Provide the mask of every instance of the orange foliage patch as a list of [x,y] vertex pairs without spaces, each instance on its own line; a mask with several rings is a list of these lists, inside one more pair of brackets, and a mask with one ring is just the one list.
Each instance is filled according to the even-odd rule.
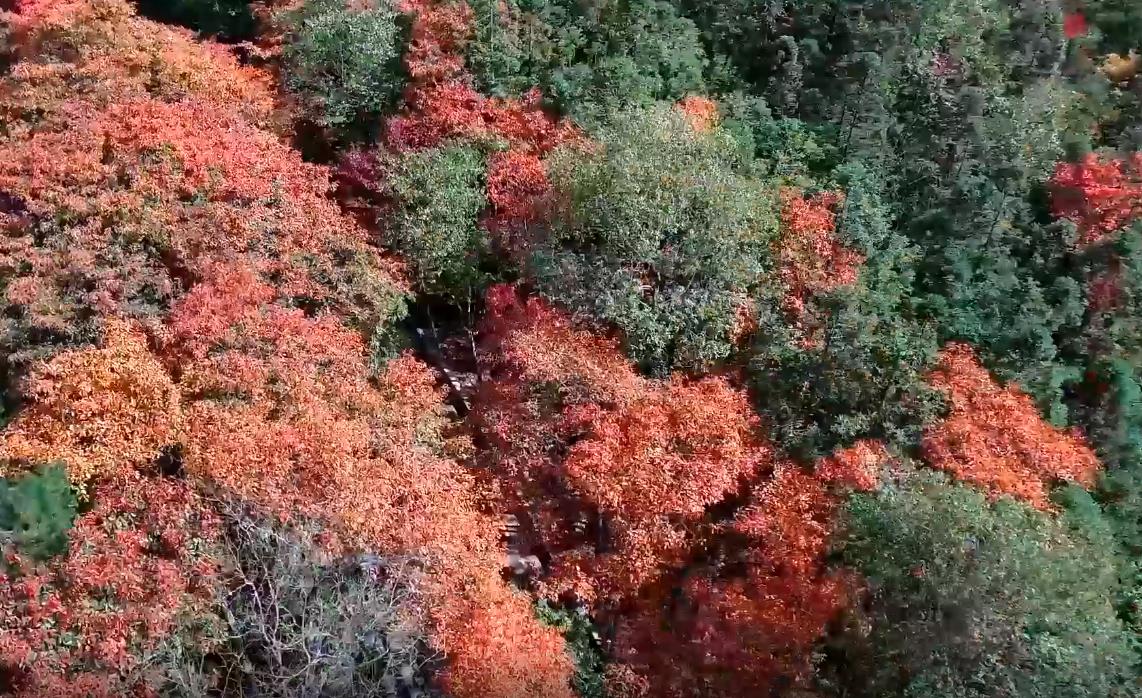
[[567,409],[567,418],[582,423],[583,437],[570,449],[563,464],[569,484],[608,516],[609,552],[585,557],[580,550],[556,562],[552,586],[558,586],[562,578],[575,579],[575,591],[588,599],[604,595],[615,599],[631,596],[663,572],[683,564],[690,544],[689,527],[700,522],[707,507],[720,501],[757,477],[760,470],[771,462],[772,452],[759,435],[759,423],[745,395],[720,378],[690,381],[677,376],[666,383],[647,383],[644,390],[618,409],[606,410],[593,406]]
[[781,276],[786,288],[785,304],[788,312],[799,320],[806,318],[806,302],[813,295],[857,282],[860,267],[864,261],[863,256],[841,244],[834,234],[837,208],[844,198],[838,193],[823,193],[807,198],[797,190],[784,188],[780,195],[782,205],[781,218],[782,229],[778,245],[778,258],[781,270]]
[[528,240],[517,239],[520,233],[525,232],[528,225],[538,220],[542,216],[541,207],[551,190],[551,186],[543,161],[536,155],[515,150],[495,154],[489,158],[486,180],[487,195],[492,209],[483,221],[485,228],[495,235],[509,252],[526,253]]
[[[518,100],[487,97],[476,90],[464,64],[463,49],[473,32],[473,15],[467,4],[422,0],[403,0],[399,9],[413,17],[412,38],[405,60],[411,80],[404,96],[404,110],[384,123],[384,144],[389,150],[398,152],[437,147],[452,139],[482,142],[506,142],[510,150],[492,155],[488,160],[487,193],[491,205],[482,218],[483,225],[508,254],[526,255],[529,240],[524,239],[529,224],[538,219],[550,186],[541,157],[563,143],[583,140],[582,134],[568,121],[562,121],[543,109],[541,94],[536,88]],[[377,195],[376,179],[385,174],[375,165],[384,159],[357,152],[346,157],[340,169],[343,179],[350,185],[346,190],[352,206],[363,219],[382,219],[387,202]]]
[[678,103],[678,108],[694,130],[701,133],[710,131],[718,124],[719,118],[717,103],[708,98],[699,96],[688,96]]
[[25,392],[28,404],[0,436],[0,461],[10,461],[3,474],[23,466],[59,460],[66,462],[72,482],[85,483],[90,479],[124,475],[136,469],[149,467],[165,447],[177,441],[180,415],[178,391],[160,363],[150,354],[143,335],[117,320],[107,325],[105,347],[64,352],[37,369],[29,379]]
[[1113,83],[1128,83],[1135,78],[1142,69],[1142,55],[1137,54],[1132,48],[1125,57],[1116,53],[1112,53],[1106,56],[1103,62],[1099,67],[1099,71]]
[[[762,435],[746,396],[722,378],[650,380],[638,376],[613,343],[572,327],[566,316],[535,299],[521,300],[511,287],[498,286],[488,293],[489,314],[481,338],[488,377],[476,398],[472,418],[487,439],[486,463],[499,477],[515,514],[522,520],[520,547],[546,550],[550,564],[538,587],[549,596],[572,591],[601,617],[618,623],[611,675],[623,696],[762,695],[780,685],[805,682],[811,673],[811,647],[849,598],[853,579],[830,572],[826,563],[827,541],[842,498],[834,490],[876,488],[888,454],[880,442],[863,441],[818,462],[812,475],[777,459]],[[711,506],[730,507],[743,486],[753,486],[753,494],[728,525],[710,519]]]
[[[264,300],[260,292],[232,294],[233,277],[197,286],[172,313],[172,354],[190,357],[183,372],[183,388],[199,399],[187,408],[187,469],[281,513],[302,513],[320,517],[334,511],[355,540],[388,549],[408,547],[436,557],[461,557],[471,563],[472,545],[480,555],[494,555],[493,529],[476,514],[471,482],[454,463],[431,455],[443,421],[438,390],[428,369],[410,358],[398,360],[381,378],[379,391],[371,385],[361,337],[329,316],[313,318]],[[451,519],[472,530],[463,536],[435,529]],[[217,315],[197,312],[226,303],[246,305],[222,311],[223,323],[214,324]]]
[[562,636],[558,631],[535,622],[531,599],[506,587],[499,578],[487,577],[472,581],[469,595],[480,603],[455,602],[440,607],[437,621],[445,647],[449,652],[450,666],[444,678],[444,689],[452,696],[478,698],[493,696],[511,698],[573,698],[575,694],[568,684],[572,669]]
[[602,411],[593,406],[573,411],[574,418],[583,421],[590,431],[569,452],[565,465],[572,480],[602,507],[627,514],[666,511],[687,515],[700,515],[705,506],[721,498],[770,455],[758,440],[759,420],[752,412],[746,396],[719,377],[693,381],[677,376],[662,384],[648,383],[647,388],[620,411]]
[[510,371],[513,379],[532,383],[557,382],[563,391],[571,391],[577,400],[620,402],[642,387],[642,379],[621,352],[616,341],[598,337],[573,327],[569,317],[537,298],[521,299],[514,287],[500,284],[488,289],[486,300],[487,312],[484,329],[484,353],[497,364],[497,370]]
[[821,481],[864,491],[877,490],[880,480],[880,466],[889,460],[889,456],[881,442],[867,439],[856,442],[852,446],[839,450],[830,456],[819,460],[815,467],[815,474]]
[[[134,4],[126,0],[19,0],[16,13],[1,13],[14,33],[16,57],[23,59],[12,68],[12,75],[19,80],[0,96],[2,106],[51,111],[65,99],[82,94],[86,100],[103,106],[144,96],[172,102],[191,96],[216,100],[257,123],[270,123],[273,101],[268,73],[241,65],[227,48],[217,44],[196,42],[192,31],[156,23],[136,17]],[[25,128],[17,121],[9,126]]]
[[[27,204],[14,236],[0,250],[0,266],[25,271],[24,260],[31,256],[35,287],[58,293],[74,274],[90,275],[78,267],[104,258],[123,259],[129,263],[77,300],[85,305],[96,305],[103,312],[136,313],[141,304],[136,294],[153,298],[156,284],[173,291],[174,279],[208,275],[216,260],[247,255],[247,264],[265,276],[274,276],[290,295],[323,304],[369,322],[399,288],[388,263],[367,247],[365,231],[343,218],[327,196],[329,185],[325,170],[306,164],[273,136],[218,104],[190,98],[174,105],[147,99],[112,105],[102,112],[81,101],[61,108],[68,128],[48,129],[0,144],[0,187]],[[67,222],[36,231],[31,223],[37,219]],[[10,304],[28,298],[9,298]]]
[[621,622],[615,652],[628,671],[643,678],[643,688],[632,695],[678,697],[698,695],[730,698],[742,695],[766,695],[780,685],[805,684],[811,676],[811,650],[830,620],[848,603],[853,580],[828,570],[825,560],[828,540],[841,499],[829,491],[828,483],[839,478],[844,486],[862,488],[876,484],[866,474],[887,457],[881,443],[865,442],[818,462],[815,475],[808,475],[789,464],[778,464],[771,479],[757,490],[729,527],[733,565],[727,570],[698,570],[682,582],[680,600],[672,604],[660,596],[653,596],[638,604],[635,612]]
[[402,0],[398,5],[399,10],[414,17],[409,46],[404,58],[410,78],[419,83],[437,82],[462,75],[464,69],[463,46],[472,36],[472,12],[465,3],[438,3],[427,0]]
[[1051,180],[1053,194],[1052,201],[1053,212],[1058,217],[1073,221],[1079,227],[1078,245],[1084,246],[1096,243],[1142,216],[1142,154],[1136,153],[1128,159],[1105,160],[1092,153],[1079,163],[1059,163]]
[[471,77],[464,71],[463,46],[472,33],[472,13],[466,4],[419,0],[404,0],[400,8],[413,16],[412,41],[405,59],[412,82],[406,93],[406,112],[391,119],[386,124],[386,144],[396,151],[434,147],[449,138],[461,137],[471,139],[500,138],[508,141],[513,148],[528,153],[545,153],[564,141],[580,137],[574,127],[544,112],[538,90],[534,90],[521,100],[488,98],[473,89]]
[[756,308],[752,302],[747,300],[736,306],[730,336],[732,343],[737,347],[745,347],[759,328],[759,321]]
[[[526,519],[537,540],[553,556],[545,590],[552,595],[571,590],[583,599],[603,606],[622,603],[684,562],[708,507],[735,493],[744,483],[757,479],[773,458],[746,396],[723,379],[649,381],[637,375],[615,343],[573,328],[568,318],[537,299],[521,300],[509,286],[490,289],[483,347],[492,379],[482,385],[472,418],[486,436],[488,466],[499,476],[518,517]],[[594,533],[576,530],[576,524],[596,520]]]
[[922,444],[924,458],[934,467],[948,471],[957,477],[986,489],[993,496],[1008,495],[1024,500],[1039,508],[1047,508],[1049,487],[1056,481],[1073,481],[1088,487],[1093,483],[1100,465],[1095,455],[1079,434],[1056,429],[1043,420],[1031,399],[1013,386],[1000,387],[980,364],[971,348],[963,344],[953,343],[944,348],[929,381],[949,396],[951,410],[946,420],[927,429]]
[[434,147],[451,138],[485,139],[504,138],[514,147],[529,152],[546,153],[560,143],[576,137],[573,128],[543,111],[538,92],[533,92],[522,100],[492,98],[481,95],[466,82],[458,80],[413,87],[407,98],[407,112],[390,119],[386,126],[386,144],[398,151]]

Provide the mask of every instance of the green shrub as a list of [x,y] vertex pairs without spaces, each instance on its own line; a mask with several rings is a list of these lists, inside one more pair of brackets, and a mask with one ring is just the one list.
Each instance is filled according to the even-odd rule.
[[775,187],[750,175],[736,142],[720,130],[698,135],[669,105],[617,112],[598,136],[599,147],[588,153],[572,146],[556,152],[550,160],[551,177],[558,199],[547,242],[533,259],[538,287],[549,298],[621,331],[627,352],[646,371],[661,375],[676,369],[701,369],[731,355],[734,313],[771,265],[771,245],[778,229],[778,207]]
[[772,173],[801,186],[811,186],[816,183],[810,177],[826,175],[837,165],[838,153],[833,144],[835,135],[827,132],[828,127],[814,126],[793,118],[782,118],[773,116],[764,99],[737,92],[721,96],[719,104],[723,126],[740,144],[744,153],[755,157],[767,164]]
[[1110,603],[1118,584],[1113,554],[1089,527],[1082,513],[1060,519],[1007,499],[989,503],[983,494],[968,487],[950,484],[943,475],[923,474],[879,493],[853,496],[844,512],[845,527],[839,539],[839,557],[865,574],[871,595],[865,616],[829,648],[830,658],[845,668],[831,683],[831,696],[940,696],[944,698],[1005,698],[1045,696],[1056,698],[1112,698],[1138,695],[1129,638]]
[[937,348],[935,333],[931,329],[894,314],[880,315],[868,309],[867,290],[841,291],[817,302],[814,308],[824,319],[817,342],[800,346],[778,326],[762,327],[750,366],[760,413],[766,417],[783,448],[808,461],[864,438],[880,438],[908,447],[918,444],[923,427],[941,412],[942,398],[924,383],[924,371],[934,360]]
[[1132,0],[1088,0],[1082,7],[1082,12],[1095,30],[1099,49],[1104,53],[1116,52],[1125,55],[1131,50],[1142,50],[1142,6]]
[[357,139],[369,136],[379,125],[380,116],[398,100],[403,84],[401,59],[405,34],[398,25],[398,15],[390,5],[382,0],[365,9],[349,9],[343,0],[308,0],[302,7],[287,16],[288,32],[282,54],[283,75],[286,88],[296,95],[312,120],[346,138]]
[[467,48],[468,63],[482,89],[498,96],[519,95],[536,86],[564,112],[589,121],[610,107],[622,104],[646,105],[655,100],[674,100],[691,93],[703,93],[707,59],[695,26],[688,20],[680,17],[669,3],[656,0],[632,0],[583,3],[576,0],[474,0],[476,35]]
[[391,176],[387,184],[394,206],[385,234],[384,243],[411,261],[421,288],[430,293],[445,296],[456,302],[469,302],[479,295],[491,277],[481,269],[488,256],[487,238],[479,222],[479,215],[487,204],[483,181],[485,165],[483,155],[472,147],[454,145],[396,156],[391,160]]
[[40,560],[64,553],[68,550],[68,532],[74,522],[77,511],[77,500],[67,478],[66,467],[57,463],[44,466],[35,472],[13,479],[0,479],[0,538],[13,545],[20,554]]
[[825,455],[860,438],[886,439],[905,449],[917,445],[923,427],[943,409],[941,397],[925,384],[924,373],[935,359],[938,346],[935,326],[916,316],[912,291],[916,250],[892,228],[891,210],[883,195],[882,176],[858,163],[849,163],[833,172],[839,188],[845,192],[845,203],[837,219],[836,236],[843,244],[865,256],[857,283],[809,299],[805,312],[815,329],[808,343],[791,333],[785,312],[761,313],[749,367],[760,413],[766,417],[778,441],[786,450],[808,461]]
[[556,628],[562,632],[575,662],[576,672],[572,683],[580,698],[606,698],[605,671],[605,661],[601,645],[601,639],[590,617],[583,608],[571,609],[554,606],[542,599],[536,605],[537,615],[544,624]]

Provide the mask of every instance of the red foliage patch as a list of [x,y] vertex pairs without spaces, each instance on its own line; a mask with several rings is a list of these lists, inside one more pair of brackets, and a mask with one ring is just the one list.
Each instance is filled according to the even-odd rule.
[[214,567],[208,555],[219,534],[218,523],[186,483],[131,474],[107,479],[92,492],[95,507],[75,521],[68,555],[39,566],[9,555],[8,563],[24,569],[19,573],[0,575],[0,663],[17,671],[16,695],[29,698],[47,696],[119,696],[143,689],[122,679],[172,628],[180,614],[206,613],[213,598]]
[[407,112],[389,120],[386,126],[386,143],[396,151],[434,147],[447,139],[461,137],[469,139],[502,138],[516,148],[529,152],[545,153],[560,143],[576,136],[572,127],[557,120],[543,110],[538,92],[531,93],[523,100],[491,98],[481,95],[466,82],[459,80],[448,81],[414,87],[407,97]]
[[691,95],[685,98],[679,102],[677,106],[694,130],[698,132],[707,132],[716,126],[719,120],[719,113],[717,103],[709,98]]
[[404,58],[410,78],[415,82],[421,84],[446,80],[460,75],[464,69],[464,60],[461,52],[464,44],[472,35],[472,12],[465,3],[433,2],[426,0],[404,0],[397,6],[400,11],[414,16],[409,48]]
[[786,288],[785,305],[788,312],[799,321],[806,320],[806,304],[811,296],[856,282],[863,259],[862,255],[844,246],[835,236],[836,209],[843,201],[841,194],[826,192],[807,198],[797,190],[786,188],[781,191],[781,235],[778,245],[778,257],[781,268],[781,276]]
[[871,491],[878,488],[880,480],[880,467],[890,458],[882,442],[867,439],[856,442],[852,446],[839,450],[830,456],[818,461],[815,468],[815,474],[821,481],[863,491]]
[[550,192],[551,186],[544,164],[537,155],[513,150],[493,155],[488,161],[487,184],[487,194],[492,209],[484,220],[484,226],[499,239],[501,243],[509,252],[524,253],[527,248],[527,241],[517,238],[530,225],[542,216],[541,208]]
[[617,656],[644,681],[644,690],[633,695],[682,697],[695,695],[729,697],[767,694],[779,685],[805,684],[811,676],[811,647],[830,621],[848,602],[854,580],[829,570],[825,562],[828,540],[841,499],[829,491],[827,482],[840,480],[845,486],[867,489],[876,483],[869,473],[888,458],[881,443],[864,441],[817,463],[816,475],[808,475],[789,464],[779,464],[770,480],[760,487],[730,525],[734,564],[727,569],[698,570],[682,582],[680,600],[673,603],[658,595],[640,602],[635,613],[622,621],[616,644]]
[[1080,12],[1073,12],[1065,14],[1063,26],[1064,34],[1068,39],[1076,39],[1087,34],[1088,30],[1088,25],[1085,16]]
[[950,344],[941,352],[940,359],[929,380],[934,387],[945,392],[950,400],[951,410],[946,420],[927,429],[922,444],[925,459],[934,467],[951,472],[956,477],[982,487],[994,496],[1007,495],[1022,499],[1039,508],[1047,509],[1049,488],[1056,481],[1073,481],[1086,486],[1092,485],[1100,467],[1098,459],[1079,434],[1054,428],[1043,420],[1031,399],[1013,386],[1000,387],[980,364],[971,348],[963,344]]
[[406,112],[389,120],[386,126],[386,142],[390,148],[399,151],[437,146],[447,138],[460,137],[475,139],[495,137],[507,140],[514,148],[527,152],[544,153],[562,141],[577,136],[571,124],[561,123],[543,111],[538,90],[531,91],[523,100],[487,98],[472,89],[470,76],[465,72],[462,48],[472,32],[472,14],[467,5],[427,0],[406,0],[401,10],[413,15],[412,44],[405,58],[412,81],[406,95]]
[[1142,215],[1142,153],[1136,153],[1128,159],[1107,160],[1091,154],[1078,163],[1059,163],[1051,180],[1053,213],[1058,217],[1073,221],[1079,228],[1078,246],[1084,246],[1097,243]]
[[580,423],[581,437],[569,451],[562,465],[570,487],[598,507],[608,519],[608,552],[573,550],[554,561],[551,588],[566,584],[584,598],[630,599],[661,574],[684,565],[692,543],[692,529],[701,522],[706,509],[733,494],[745,483],[755,480],[772,461],[772,451],[760,436],[758,421],[745,395],[718,377],[692,381],[678,377],[663,383],[648,382],[640,395],[632,396],[627,404],[609,410],[593,406],[565,409],[566,419]]
[[[814,476],[775,459],[746,396],[723,378],[651,380],[638,376],[614,343],[573,327],[566,315],[535,299],[522,300],[510,286],[491,289],[482,346],[487,377],[476,397],[472,419],[490,444],[484,455],[490,470],[498,475],[510,506],[521,521],[521,554],[539,548],[551,555],[540,589],[553,597],[571,591],[601,617],[618,623],[613,675],[624,696],[760,695],[784,681],[805,679],[810,671],[809,649],[848,598],[849,579],[829,572],[825,560],[828,537],[840,500],[833,489],[874,489],[888,455],[880,442],[862,441],[817,463]],[[754,493],[728,525],[710,519],[711,508],[728,506],[749,485]]]
[[[490,290],[483,345],[494,377],[481,388],[473,418],[489,440],[488,462],[512,495],[521,516],[529,517],[541,544],[555,555],[547,585],[549,592],[573,591],[586,600],[616,602],[633,597],[644,586],[682,562],[690,546],[690,528],[701,520],[705,509],[736,491],[743,483],[757,477],[772,457],[746,396],[722,379],[652,381],[639,377],[615,343],[573,328],[565,315],[534,299],[521,301],[510,287],[500,286]],[[573,533],[576,521],[595,512],[606,519],[606,552],[593,548],[583,536]],[[562,453],[551,444],[572,440],[576,442]]]

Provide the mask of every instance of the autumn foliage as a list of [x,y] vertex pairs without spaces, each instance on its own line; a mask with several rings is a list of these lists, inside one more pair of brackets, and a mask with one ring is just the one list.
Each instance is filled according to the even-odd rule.
[[151,96],[168,102],[193,95],[214,98],[259,124],[270,122],[273,99],[268,75],[263,71],[243,66],[221,45],[196,41],[190,31],[157,24],[137,17],[130,4],[115,0],[15,0],[16,12],[4,16],[16,40],[12,47],[21,62],[11,71],[16,80],[7,83],[4,98],[6,106],[53,110],[78,86],[86,98],[101,105]]
[[49,695],[104,698],[146,691],[141,679],[140,658],[152,652],[177,623],[208,610],[216,571],[211,555],[219,530],[215,517],[186,483],[131,474],[103,478],[92,492],[93,509],[79,518],[70,534],[70,552],[65,556],[40,565],[10,553],[6,561],[9,572],[0,576],[0,662],[14,675],[15,695],[28,697]]
[[[666,570],[685,564],[693,527],[701,521],[707,507],[721,501],[753,477],[772,457],[770,449],[759,436],[759,422],[751,411],[745,396],[722,379],[710,378],[695,382],[679,377],[662,384],[649,384],[626,404],[612,410],[591,406],[566,410],[567,418],[579,422],[580,439],[572,446],[563,463],[569,484],[605,513],[609,538],[607,554],[584,556],[581,550],[556,558],[555,585],[563,578],[589,575],[591,591],[619,597],[631,595]],[[594,596],[579,583],[577,590],[586,597]]]
[[806,303],[812,295],[825,292],[855,282],[864,259],[859,253],[843,245],[835,236],[836,212],[843,203],[843,196],[832,192],[824,192],[809,197],[792,188],[785,188],[780,193],[782,233],[777,247],[782,279],[786,289],[785,308],[794,318],[803,319],[806,313]]
[[[495,523],[478,511],[475,484],[454,462],[436,454],[445,444],[439,392],[425,367],[408,356],[394,361],[372,386],[365,363],[361,336],[326,316],[316,320],[268,302],[273,292],[250,281],[225,277],[197,286],[172,313],[173,346],[199,358],[183,376],[188,388],[205,398],[187,410],[187,469],[284,515],[336,516],[346,538],[374,549],[407,551],[430,561],[435,574],[427,589],[438,602],[432,612],[438,640],[454,660],[446,680],[455,695],[478,695],[489,686],[500,686],[504,695],[564,695],[566,663],[557,634],[537,627],[524,600],[503,586],[497,572],[502,563]],[[518,645],[547,648],[533,655],[517,656]],[[200,319],[222,317],[230,321],[203,326]],[[232,404],[223,396],[242,396],[240,404]]]
[[[41,365],[30,357],[26,408],[4,433],[0,455],[9,471],[49,459],[64,459],[75,482],[88,484],[97,507],[76,526],[72,551],[45,580],[79,596],[107,588],[127,602],[121,615],[86,614],[82,600],[50,602],[76,616],[66,624],[43,624],[39,602],[50,598],[10,579],[3,617],[15,625],[5,643],[10,664],[27,668],[38,647],[76,629],[93,644],[21,678],[21,686],[39,696],[51,680],[87,682],[82,671],[129,670],[134,657],[167,633],[191,581],[190,539],[175,524],[193,515],[207,523],[210,512],[183,483],[154,476],[161,453],[175,454],[190,483],[203,483],[281,517],[304,515],[331,521],[351,546],[418,556],[432,570],[425,590],[435,643],[452,659],[444,681],[454,696],[568,696],[569,662],[557,632],[538,625],[526,600],[504,585],[497,524],[478,509],[477,484],[448,454],[463,446],[448,435],[434,376],[412,357],[399,358],[373,379],[364,334],[393,319],[405,288],[396,266],[369,246],[366,232],[338,211],[325,169],[307,164],[262,125],[269,92],[247,100],[233,89],[263,90],[265,86],[216,50],[191,41],[188,34],[140,20],[123,0],[90,0],[64,8],[32,3],[18,19],[23,57],[5,88],[6,109],[33,102],[44,105],[38,126],[16,121],[0,146],[0,186],[10,201],[0,265],[17,277],[4,288],[4,303],[30,338],[85,322],[84,332],[58,332],[38,356],[55,357]],[[77,49],[48,57],[60,25]],[[133,62],[141,52],[155,70],[140,80]],[[110,258],[128,262],[80,284]],[[105,528],[139,513],[138,530]]]
[[[815,673],[829,640],[852,633],[868,657],[881,651],[856,627],[879,592],[876,569],[844,567],[835,553],[854,494],[911,486],[901,475],[926,463],[998,499],[1008,496],[1031,504],[1018,515],[1056,516],[1050,494],[1062,482],[1094,487],[1101,465],[1079,431],[1052,427],[1017,384],[1000,385],[980,358],[986,348],[947,343],[930,366],[955,304],[940,295],[951,248],[979,250],[1031,223],[999,200],[987,244],[929,233],[946,220],[949,231],[963,223],[940,198],[955,172],[956,188],[990,176],[996,108],[972,130],[982,142],[965,149],[948,127],[947,159],[880,179],[886,158],[862,170],[864,139],[906,139],[919,127],[889,113],[928,89],[973,76],[963,101],[1011,98],[1011,122],[1031,103],[987,83],[1000,65],[971,66],[975,43],[884,71],[858,89],[824,90],[828,69],[865,74],[867,57],[833,56],[803,28],[818,19],[804,7],[765,31],[763,57],[785,56],[774,66],[743,66],[716,51],[722,7],[684,8],[689,3],[330,2],[329,14],[380,9],[370,26],[385,36],[384,105],[366,110],[350,151],[329,130],[299,133],[299,112],[328,97],[303,95],[289,83],[289,21],[308,22],[333,62],[353,47],[323,34],[298,0],[255,2],[271,33],[258,44],[230,47],[140,17],[130,0],[0,0],[0,477],[15,479],[53,462],[70,523],[53,530],[56,557],[38,558],[0,528],[0,689],[22,698],[170,694],[156,666],[174,642],[206,641],[221,598],[235,585],[230,515],[315,524],[320,555],[401,559],[417,569],[414,616],[439,659],[431,689],[456,698],[735,698],[743,695],[836,695]],[[1073,223],[1078,241],[1052,269],[1085,265],[1094,248],[1142,216],[1142,155],[1058,164],[1048,182],[1052,215]],[[1123,260],[1082,268],[1086,286],[1061,278],[1048,294],[1066,295],[1075,328],[1060,323],[1042,333],[1061,356],[1090,313],[1111,317],[1128,297]],[[597,100],[579,111],[512,78],[512,89],[484,95],[480,63],[556,77],[544,88]],[[947,412],[933,423],[927,401],[904,429],[882,415],[916,404],[922,377],[946,398]],[[1023,269],[1024,244],[998,263],[993,279],[979,282],[1041,289]],[[608,46],[618,37],[664,31],[661,56],[643,57]],[[1079,41],[1097,26],[1076,12],[1057,15],[1052,37]],[[707,76],[744,88],[716,98],[693,94],[685,75]],[[588,39],[549,30],[549,21],[590,10]],[[954,257],[965,288],[990,269],[973,256]],[[642,98],[595,89],[605,79],[648,85]],[[459,266],[465,293],[439,292],[428,284]],[[329,138],[314,149],[331,166],[306,161],[291,143]],[[869,29],[832,18],[837,30],[870,42]],[[333,93],[350,81],[311,71]],[[582,684],[586,670],[602,683],[592,694]],[[841,125],[811,122],[839,111]]]
[[825,562],[829,538],[845,490],[875,488],[879,469],[889,459],[881,443],[861,442],[817,463],[812,475],[789,463],[779,463],[768,480],[761,484],[725,529],[724,537],[717,543],[722,562],[695,568],[680,582],[674,601],[655,594],[642,599],[631,614],[621,620],[616,646],[625,666],[641,678],[642,690],[633,694],[651,696],[729,696],[764,694],[781,686],[802,685],[812,677],[809,649],[840,610],[850,601],[856,579],[844,573],[830,570]]
[[[585,600],[618,603],[686,559],[693,527],[701,522],[705,508],[731,495],[768,465],[771,455],[744,395],[722,379],[652,381],[638,376],[613,343],[572,327],[567,317],[536,299],[521,300],[509,286],[491,288],[483,341],[493,378],[480,391],[475,419],[491,445],[490,463],[536,530],[537,542],[552,554],[552,574],[547,583],[553,593],[572,591]],[[595,541],[576,522],[595,516]],[[566,453],[552,452],[551,442],[564,442]]]
[[1132,222],[1142,214],[1142,155],[1136,154],[1127,159],[1110,159],[1091,154],[1078,163],[1059,163],[1051,181],[1053,189],[1053,211],[1058,217],[1073,221],[1079,227],[1078,245],[1088,245],[1097,242]]
[[530,224],[542,219],[551,188],[547,172],[542,160],[539,156],[520,150],[511,150],[489,157],[486,181],[487,195],[491,208],[483,223],[485,227],[509,252],[522,253],[527,251],[528,238],[521,236]]
[[180,423],[180,397],[177,389],[157,359],[148,351],[143,334],[118,321],[108,323],[105,347],[67,351],[40,367],[29,377],[25,394],[29,404],[0,437],[0,462],[25,465],[56,461],[67,463],[70,478],[77,483],[128,475],[151,466],[165,447],[176,442]]
[[410,41],[404,60],[411,78],[417,83],[431,83],[458,76],[464,72],[464,61],[461,51],[465,42],[471,37],[473,19],[471,9],[465,4],[438,3],[431,0],[404,0],[397,8],[413,17]]
[[949,397],[950,411],[946,419],[925,431],[922,447],[925,459],[934,467],[948,471],[958,478],[982,487],[995,496],[1008,495],[1022,499],[1040,508],[1047,507],[1050,486],[1057,481],[1071,481],[1090,486],[1101,465],[1080,435],[1059,430],[1045,422],[1030,398],[1013,386],[1000,387],[979,363],[971,348],[962,344],[949,344],[941,353],[939,361],[930,378],[931,384]]
[[405,61],[412,83],[406,95],[406,110],[388,121],[385,140],[390,147],[397,151],[437,146],[447,138],[462,137],[471,139],[502,138],[515,147],[531,152],[545,153],[563,141],[576,136],[569,123],[559,121],[542,109],[540,93],[535,90],[522,100],[485,97],[474,89],[471,78],[465,71],[462,53],[463,44],[471,36],[473,17],[468,5],[426,0],[408,0],[402,9],[413,16],[411,43]]
[[678,108],[696,132],[706,132],[718,125],[719,117],[717,103],[707,98],[693,95],[685,98],[678,103]]
[[[536,299],[523,299],[509,286],[491,288],[482,338],[490,380],[480,388],[473,417],[489,444],[489,465],[498,476],[517,515],[527,521],[521,547],[543,552],[548,562],[541,589],[553,596],[569,593],[619,624],[615,655],[624,663],[620,681],[629,693],[649,695],[740,695],[741,689],[766,690],[777,680],[806,676],[805,652],[845,602],[845,579],[827,572],[824,560],[832,518],[841,500],[833,490],[876,488],[887,454],[878,442],[862,442],[820,461],[812,475],[778,459],[743,393],[724,378],[650,380],[637,375],[613,343],[576,328],[566,316]],[[729,524],[720,524],[712,514],[716,507],[730,505],[752,487],[753,493]],[[706,563],[718,549],[730,559],[721,564]],[[672,588],[681,595],[681,604],[668,602]]]
[[386,142],[396,151],[432,147],[451,137],[482,138],[503,138],[511,144],[544,153],[572,135],[571,131],[542,110],[538,93],[522,101],[484,97],[463,81],[451,80],[446,82],[416,87],[408,99],[409,113],[395,117],[387,123]]

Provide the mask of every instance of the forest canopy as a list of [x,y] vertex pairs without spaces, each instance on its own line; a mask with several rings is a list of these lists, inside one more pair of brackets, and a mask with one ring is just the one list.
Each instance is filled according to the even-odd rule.
[[0,693],[15,696],[448,696],[458,698],[890,697],[1115,698],[1142,695],[1142,37],[1142,10],[1126,0],[404,0],[11,0],[0,7]]

